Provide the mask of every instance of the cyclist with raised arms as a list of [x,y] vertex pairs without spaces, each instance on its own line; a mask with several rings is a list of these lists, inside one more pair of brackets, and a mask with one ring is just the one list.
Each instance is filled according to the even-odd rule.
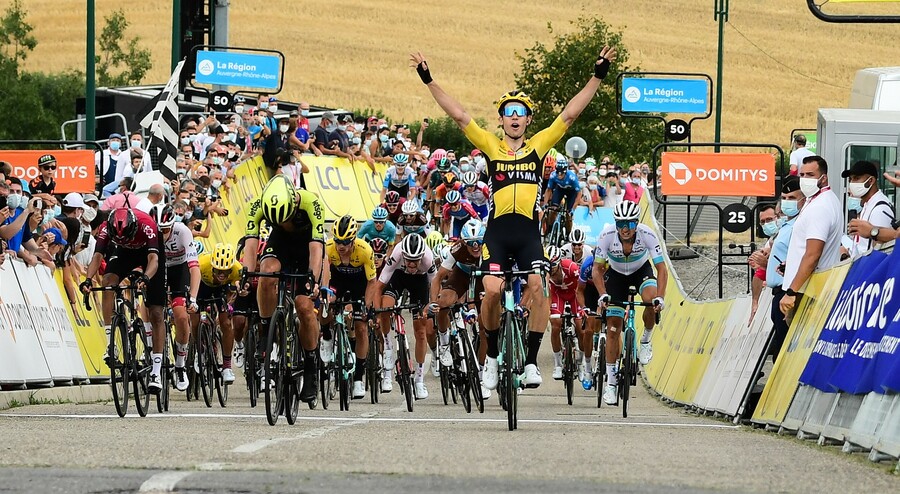
[[[236,284],[241,278],[243,267],[236,259],[234,246],[223,243],[217,243],[211,251],[200,255],[198,261],[202,281],[197,297],[203,301],[214,301],[218,314],[217,324],[222,334],[222,376],[224,384],[233,384],[235,377],[232,367],[232,355],[235,341],[232,320],[232,315],[228,309],[228,300]],[[194,309],[191,319],[193,331],[198,331],[200,320],[199,313]]]
[[155,215],[165,248],[166,280],[171,300],[171,306],[176,330],[175,341],[175,362],[174,373],[176,390],[185,391],[189,385],[185,366],[190,334],[190,318],[187,311],[197,312],[198,307],[196,302],[201,279],[197,253],[193,243],[193,236],[189,228],[182,222],[176,222],[174,210],[171,205],[154,207],[151,211],[151,216]]
[[569,168],[568,162],[564,155],[558,155],[554,173],[549,177],[545,198],[545,202],[549,195],[549,206],[547,220],[545,223],[546,233],[551,227],[556,218],[562,199],[566,200],[566,210],[569,214],[566,227],[567,231],[571,231],[571,213],[575,203],[577,195],[581,188],[577,174]]
[[362,239],[368,241],[375,238],[380,238],[385,241],[390,245],[395,244],[397,233],[397,227],[388,219],[389,213],[385,208],[379,206],[373,209],[371,220],[366,221],[358,230],[357,236]]
[[[415,373],[415,399],[424,399],[428,397],[428,392],[424,382],[424,361],[428,347],[427,336],[431,320],[424,316],[423,310],[429,302],[429,288],[437,270],[433,262],[433,254],[427,246],[423,237],[418,235],[407,235],[386,259],[386,264],[376,283],[374,298],[381,308],[393,307],[403,291],[407,290],[409,294],[409,303],[418,304],[423,308],[413,314],[413,324],[416,344],[415,351],[416,368]],[[391,313],[385,312],[379,315],[379,325],[384,335],[384,371],[381,390],[386,393],[392,391],[393,349],[393,336],[389,335]]]
[[[366,368],[366,361],[369,350],[367,324],[363,308],[372,305],[376,274],[373,250],[363,239],[357,237],[358,222],[349,215],[345,215],[335,222],[332,231],[332,238],[325,243],[326,268],[324,285],[330,287],[334,292],[334,300],[358,302],[352,309],[355,338],[356,365],[353,380],[352,399],[359,399],[365,396],[365,389],[362,378]],[[329,347],[324,361],[328,362],[332,361],[333,343],[328,335],[323,335],[323,339],[331,344],[323,344],[323,354],[325,346]]]
[[[152,217],[142,211],[131,208],[126,201],[126,206],[114,209],[106,222],[102,223],[96,238],[95,252],[87,269],[85,281],[80,284],[81,291],[86,294],[93,285],[93,278],[99,271],[102,261],[108,261],[102,283],[104,287],[114,286],[133,273],[143,273],[137,281],[138,288],[146,289],[145,304],[149,311],[150,323],[145,322],[145,336],[152,335],[152,365],[148,388],[153,394],[159,393],[163,385],[159,377],[165,340],[168,336],[164,324],[163,308],[166,304],[166,285],[164,272],[160,270],[159,255],[164,249],[156,222]],[[110,330],[114,301],[113,292],[103,291],[102,310],[106,331]],[[159,330],[153,331],[153,326]]]
[[409,158],[407,154],[399,153],[393,156],[393,165],[386,170],[382,193],[382,200],[387,191],[396,191],[401,197],[409,199],[415,197],[417,185],[416,178],[416,172],[409,164]]
[[479,218],[483,221],[487,218],[489,211],[488,203],[490,196],[490,190],[486,183],[479,180],[477,171],[465,172],[462,177],[463,189],[462,188],[463,197],[470,202],[478,214]]
[[[304,189],[295,189],[291,181],[282,175],[275,175],[264,187],[261,197],[251,204],[246,234],[248,238],[245,245],[247,271],[254,272],[257,268],[257,257],[249,254],[257,253],[260,223],[264,218],[272,230],[265,249],[259,259],[259,271],[267,273],[287,272],[292,273],[310,273],[311,277],[307,287],[299,286],[294,299],[297,315],[301,323],[298,336],[306,362],[315,362],[320,330],[318,318],[312,299],[318,298],[323,264],[324,244],[324,218],[321,205],[316,195]],[[277,304],[277,279],[265,277],[258,280],[257,297],[260,318],[257,357],[261,359],[271,318]],[[303,384],[299,398],[307,404],[317,398],[317,366],[305,365]]]
[[[515,261],[521,269],[548,269],[541,242],[539,224],[539,208],[541,196],[543,160],[548,151],[557,143],[591,101],[616,56],[615,48],[604,47],[598,57],[588,82],[568,103],[552,124],[529,139],[524,138],[527,128],[531,122],[534,104],[529,96],[520,91],[511,91],[500,98],[497,107],[504,135],[503,139],[480,127],[459,102],[447,94],[432,78],[428,64],[421,53],[411,54],[411,63],[437,103],[457,124],[468,138],[487,158],[491,206],[485,236],[482,268],[489,270],[509,270]],[[526,362],[524,373],[525,387],[537,387],[543,382],[537,364],[537,354],[550,316],[548,298],[539,292],[544,285],[539,274],[528,276],[525,299],[532,300],[529,313]],[[485,294],[482,313],[488,344],[483,380],[486,388],[496,390],[498,378],[501,278],[487,275],[484,279]]]
[[[657,237],[649,227],[639,223],[641,209],[635,202],[625,201],[614,207],[615,225],[609,225],[601,233],[595,249],[592,279],[599,294],[598,306],[606,308],[607,324],[607,373],[608,383],[602,399],[609,405],[617,404],[617,362],[621,353],[621,334],[626,310],[614,303],[627,300],[629,286],[637,287],[642,301],[652,301],[655,307],[645,307],[642,316],[644,328],[638,352],[639,362],[646,366],[653,356],[650,340],[655,321],[655,313],[664,309],[664,298],[667,279],[667,271],[662,250]],[[657,274],[655,278],[651,262],[657,268]]]

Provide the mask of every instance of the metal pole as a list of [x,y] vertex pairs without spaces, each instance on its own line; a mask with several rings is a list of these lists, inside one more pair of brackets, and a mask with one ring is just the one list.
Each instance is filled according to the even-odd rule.
[[[714,0],[714,5],[715,11],[714,18],[719,22],[718,41],[717,75],[716,92],[715,125],[715,142],[721,142],[721,121],[722,99],[723,73],[724,37],[724,24],[728,21],[729,0]],[[715,150],[716,153],[720,152],[720,148],[716,145]]]
[[96,98],[95,63],[95,0],[87,0],[87,19],[86,50],[86,81],[85,102],[86,120],[85,139],[89,141],[96,141],[96,113],[95,102]]
[[181,51],[183,39],[181,31],[181,0],[173,0],[172,29],[171,66],[170,71],[174,72],[175,67],[182,58]]

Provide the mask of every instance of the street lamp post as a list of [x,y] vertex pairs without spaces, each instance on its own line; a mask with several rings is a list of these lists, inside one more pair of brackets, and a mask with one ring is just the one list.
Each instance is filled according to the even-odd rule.
[[96,94],[95,71],[95,0],[87,0],[87,24],[86,47],[86,72],[85,111],[86,115],[85,130],[85,140],[90,141],[96,140],[96,111],[95,104]]
[[[728,20],[729,6],[730,0],[714,0],[714,19],[718,21],[718,48],[717,71],[715,114],[715,142],[721,142],[721,121],[722,99],[723,75],[724,29],[724,25]],[[719,152],[720,148],[716,145],[715,152]]]

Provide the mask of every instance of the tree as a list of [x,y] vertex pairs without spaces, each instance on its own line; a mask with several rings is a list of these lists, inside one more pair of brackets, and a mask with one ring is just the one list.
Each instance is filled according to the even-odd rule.
[[28,53],[36,47],[38,41],[30,34],[34,28],[24,20],[28,12],[21,5],[20,0],[14,0],[12,4],[8,7],[0,21],[0,44],[3,48],[3,65],[9,65],[15,74],[18,74],[19,64],[27,57]]
[[149,50],[139,46],[141,37],[126,38],[125,33],[129,25],[123,10],[119,9],[103,19],[105,23],[98,40],[101,55],[96,56],[97,66],[96,70],[99,86],[124,86],[140,84],[146,74],[152,67],[152,63]]
[[[581,136],[587,143],[589,156],[611,155],[616,163],[624,165],[649,160],[653,147],[664,140],[662,123],[656,119],[623,118],[616,112],[616,77],[620,72],[639,71],[638,67],[627,66],[628,52],[622,41],[622,33],[614,31],[601,19],[583,16],[571,23],[576,29],[573,33],[557,35],[551,48],[539,42],[517,55],[521,68],[515,79],[517,87],[527,93],[535,102],[534,128],[543,128],[550,125],[566,104],[584,85],[588,77],[592,75],[594,64],[604,45],[616,46],[618,56],[595,97],[569,130],[561,143],[568,137]],[[553,26],[548,23],[549,33],[554,34]]]

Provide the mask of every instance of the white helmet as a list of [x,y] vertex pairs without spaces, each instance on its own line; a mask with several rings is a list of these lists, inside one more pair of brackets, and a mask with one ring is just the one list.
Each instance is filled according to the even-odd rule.
[[460,233],[460,238],[464,241],[473,241],[477,240],[479,241],[483,240],[485,229],[484,224],[479,219],[471,218],[463,226]]
[[562,256],[562,252],[560,248],[556,246],[552,245],[546,248],[547,257],[551,266],[555,266],[561,262]]
[[472,171],[462,173],[462,181],[465,186],[477,185],[478,179],[478,173]]
[[414,200],[408,200],[403,203],[401,210],[403,214],[414,214],[419,212],[419,208],[417,202]]
[[573,244],[582,244],[585,242],[586,236],[584,232],[579,228],[574,228],[570,234],[569,241]]
[[627,220],[638,220],[641,213],[640,207],[635,203],[631,201],[623,201],[614,208],[613,216],[616,221]]
[[404,258],[408,260],[418,260],[422,258],[426,252],[427,246],[423,238],[417,234],[407,234],[401,242],[401,251]]

